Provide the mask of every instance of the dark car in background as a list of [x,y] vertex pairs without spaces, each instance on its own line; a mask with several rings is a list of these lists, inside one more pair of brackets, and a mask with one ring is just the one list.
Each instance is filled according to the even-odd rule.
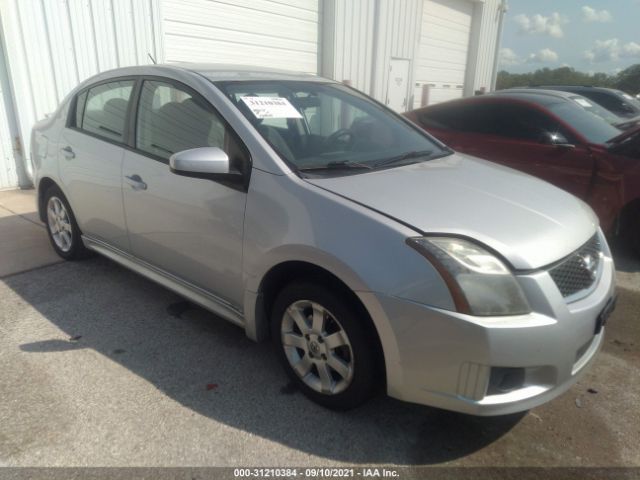
[[624,132],[581,107],[555,96],[532,91],[492,94],[447,102],[415,110],[404,115],[455,150],[509,166],[546,180],[568,191],[588,203],[599,216],[603,229],[608,233],[626,234],[640,252],[640,170],[637,127]]
[[608,110],[621,117],[630,118],[640,116],[640,101],[631,95],[619,90],[601,87],[585,86],[542,85],[540,86],[529,87],[536,89],[555,90],[574,93],[581,95],[592,100]]
[[[574,104],[588,112],[601,118],[610,124],[622,130],[627,130],[640,124],[640,116],[631,118],[620,116],[605,108],[590,99],[576,93],[554,90],[535,89],[536,94],[552,96]],[[527,93],[531,93],[531,89],[525,88],[512,88],[495,92],[496,94]]]

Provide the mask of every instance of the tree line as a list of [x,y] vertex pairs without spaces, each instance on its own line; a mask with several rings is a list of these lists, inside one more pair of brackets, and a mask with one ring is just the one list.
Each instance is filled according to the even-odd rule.
[[640,94],[640,64],[635,64],[616,74],[612,75],[601,73],[590,74],[578,71],[570,67],[562,67],[554,69],[544,68],[532,72],[520,74],[512,73],[503,70],[498,73],[496,86],[498,90],[508,88],[541,85],[579,85],[596,86],[619,89],[633,95]]

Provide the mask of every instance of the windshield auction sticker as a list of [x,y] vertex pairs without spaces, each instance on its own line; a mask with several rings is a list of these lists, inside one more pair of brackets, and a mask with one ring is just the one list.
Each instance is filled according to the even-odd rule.
[[582,98],[574,98],[575,102],[582,106],[586,108],[592,107],[593,105],[588,101]]
[[256,118],[262,119],[271,118],[302,118],[302,116],[286,98],[280,97],[270,97],[244,96],[240,98],[249,108]]

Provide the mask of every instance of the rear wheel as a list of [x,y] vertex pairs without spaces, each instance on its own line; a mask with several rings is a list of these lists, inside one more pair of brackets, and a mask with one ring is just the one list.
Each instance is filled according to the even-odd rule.
[[59,188],[53,185],[46,191],[44,201],[46,212],[46,226],[50,241],[54,249],[58,255],[67,260],[71,260],[84,257],[89,253],[82,241],[80,231],[77,225],[75,218],[66,198]]
[[283,289],[276,299],[272,313],[272,335],[277,353],[289,375],[305,395],[325,407],[341,410],[353,408],[367,400],[374,392],[376,363],[369,334],[357,312],[344,296],[318,285],[307,283],[291,284]]

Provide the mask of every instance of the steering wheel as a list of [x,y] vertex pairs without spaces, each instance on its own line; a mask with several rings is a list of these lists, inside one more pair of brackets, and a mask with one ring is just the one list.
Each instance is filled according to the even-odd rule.
[[[337,143],[343,143],[345,146],[349,146],[352,142],[354,138],[354,134],[350,129],[346,128],[341,128],[334,132],[330,135],[324,140],[325,145],[333,145]],[[340,139],[345,137],[349,137],[347,141],[340,141]]]

